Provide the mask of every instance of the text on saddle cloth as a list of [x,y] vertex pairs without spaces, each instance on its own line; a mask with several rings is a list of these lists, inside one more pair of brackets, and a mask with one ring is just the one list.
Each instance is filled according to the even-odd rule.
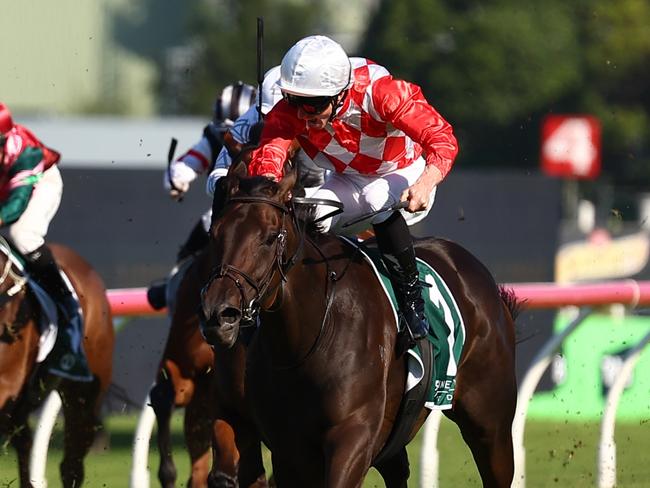
[[[426,262],[418,258],[417,265],[421,280],[429,285],[421,287],[425,305],[425,313],[431,328],[427,340],[431,342],[434,353],[434,374],[425,405],[427,408],[443,410],[450,409],[456,384],[457,367],[461,357],[466,336],[465,325],[458,306],[448,287],[440,275]],[[392,285],[377,249],[362,244],[346,237],[340,237],[359,249],[365,259],[369,262],[392,306],[395,326],[399,327],[398,313],[396,296]],[[410,390],[422,380],[424,373],[423,364],[418,346],[408,351],[408,371],[406,391]]]

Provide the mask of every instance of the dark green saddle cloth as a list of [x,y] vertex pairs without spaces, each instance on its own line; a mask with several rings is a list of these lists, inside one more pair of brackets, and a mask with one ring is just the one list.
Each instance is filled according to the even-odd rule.
[[[423,286],[422,291],[425,307],[425,312],[430,325],[430,332],[427,338],[433,349],[433,374],[425,402],[427,409],[450,409],[455,389],[457,366],[460,360],[465,339],[465,327],[458,306],[449,289],[438,273],[428,264],[418,258],[417,263],[421,281],[429,286]],[[347,239],[354,245],[360,246],[360,250],[371,262],[393,306],[397,326],[399,326],[398,310],[395,292],[376,248]],[[424,371],[420,348],[416,346],[408,351],[408,367],[409,371],[406,388],[407,392],[421,381]]]

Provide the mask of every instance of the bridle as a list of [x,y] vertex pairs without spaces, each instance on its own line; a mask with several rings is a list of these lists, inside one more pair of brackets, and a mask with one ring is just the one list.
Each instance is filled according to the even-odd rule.
[[0,286],[2,286],[8,278],[12,278],[13,284],[7,291],[0,294],[0,308],[8,302],[16,295],[23,290],[28,280],[26,276],[13,270],[13,262],[9,254],[7,254],[4,248],[0,247],[6,257],[5,265],[0,276]]
[[[6,256],[6,260],[0,276],[0,287],[10,278],[14,282],[7,290],[0,294],[0,309],[8,303],[25,288],[28,279],[24,274],[17,272],[13,269],[13,262],[5,240],[0,237],[0,242],[5,244],[0,246],[0,251]],[[3,323],[3,329],[0,338],[12,342],[15,340],[18,330],[17,323]]]
[[[214,271],[201,293],[202,302],[211,284],[217,279],[227,278],[234,282],[240,293],[240,310],[242,314],[240,321],[240,328],[256,326],[257,317],[261,308],[260,303],[268,292],[276,272],[280,273],[281,278],[276,286],[281,287],[287,280],[287,272],[296,262],[298,256],[303,249],[304,244],[307,240],[320,255],[327,268],[326,273],[328,285],[325,292],[325,308],[317,336],[308,350],[301,359],[292,364],[280,366],[274,365],[274,369],[285,370],[296,368],[305,363],[318,347],[323,336],[326,322],[334,300],[335,288],[336,283],[343,277],[351,261],[351,259],[339,275],[331,269],[327,258],[319,247],[310,239],[305,239],[306,234],[305,230],[300,228],[296,214],[294,204],[328,205],[336,209],[314,220],[315,223],[331,216],[337,215],[343,211],[343,205],[339,202],[325,199],[293,197],[288,206],[266,197],[250,196],[236,196],[229,199],[225,204],[236,203],[261,203],[270,205],[278,209],[282,214],[282,225],[275,242],[276,246],[274,258],[264,274],[262,280],[257,281],[248,274],[231,265],[222,265]],[[292,256],[284,262],[283,258],[287,244],[286,216],[291,216],[291,222],[299,237],[299,242]],[[255,297],[247,305],[243,285],[243,280],[255,290]],[[281,305],[277,304],[275,310]]]
[[[303,233],[298,231],[298,227],[293,206],[287,206],[269,198],[254,196],[236,196],[228,199],[226,205],[233,203],[261,203],[270,205],[280,210],[282,217],[281,228],[275,240],[274,257],[260,280],[255,280],[252,276],[236,267],[229,264],[223,264],[215,269],[201,292],[202,303],[208,290],[214,281],[218,279],[230,279],[240,292],[240,310],[242,314],[240,321],[240,327],[254,327],[260,310],[262,300],[267,294],[277,271],[281,275],[277,287],[281,286],[287,279],[286,275],[288,271],[295,263],[299,252],[302,247]],[[286,227],[287,215],[291,220],[292,224],[301,237],[301,241],[291,257],[287,260],[283,260],[286,250],[288,233]],[[247,303],[244,287],[244,282],[254,289],[255,293],[253,298]]]

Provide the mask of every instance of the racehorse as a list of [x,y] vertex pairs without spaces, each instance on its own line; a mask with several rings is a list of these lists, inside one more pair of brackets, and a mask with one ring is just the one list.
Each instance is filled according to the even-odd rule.
[[[199,328],[200,290],[209,277],[211,255],[206,252],[198,252],[181,281],[177,292],[170,330],[162,360],[161,372],[150,394],[158,425],[158,444],[161,460],[158,474],[162,487],[167,488],[175,486],[176,472],[171,455],[170,420],[173,406],[185,407],[184,430],[186,443],[190,455],[192,470],[187,486],[193,488],[212,486],[230,486],[267,487],[261,455],[260,440],[252,421],[246,413],[243,397],[245,358],[245,347],[241,342],[231,349],[217,347],[217,356],[203,338]],[[212,447],[212,469],[209,462],[209,448]]]
[[[260,327],[249,348],[246,378],[246,396],[263,439],[272,453],[273,473],[278,487],[360,487],[371,465],[376,467],[389,487],[406,487],[409,474],[408,457],[404,445],[388,458],[378,458],[386,444],[396,420],[405,388],[406,363],[396,350],[397,327],[391,306],[369,264],[349,241],[306,228],[291,197],[296,173],[285,168],[285,177],[278,183],[262,177],[247,178],[243,167],[231,168],[223,212],[213,222],[210,246],[220,259],[201,295],[205,337],[214,342],[233,345],[243,324],[259,319]],[[428,239],[417,242],[417,254],[440,274],[456,300],[466,328],[465,345],[458,366],[452,406],[444,413],[457,424],[473,456],[485,487],[510,487],[514,470],[511,427],[516,401],[514,318],[520,306],[513,294],[497,285],[486,267],[458,244],[442,239]],[[413,437],[429,412],[423,407],[409,437]]]
[[211,382],[210,378],[214,363],[214,355],[211,347],[205,342],[200,334],[197,310],[200,289],[198,271],[202,259],[200,255],[190,266],[181,280],[176,295],[176,302],[171,313],[171,324],[161,363],[160,370],[155,383],[150,392],[151,405],[156,415],[157,431],[157,442],[160,458],[158,477],[163,488],[171,488],[175,486],[177,474],[171,453],[171,417],[174,407],[185,407],[184,426],[184,437],[190,459],[191,471],[187,486],[191,488],[202,488],[206,486],[209,468],[211,429],[210,400]]
[[94,379],[90,382],[77,382],[52,375],[36,361],[39,345],[39,321],[42,314],[40,306],[25,277],[4,251],[0,253],[0,269],[4,270],[0,284],[0,436],[8,436],[17,453],[19,468],[20,487],[31,487],[28,464],[32,441],[32,433],[28,424],[28,416],[53,389],[61,396],[65,422],[64,433],[64,455],[59,468],[63,486],[68,488],[81,486],[84,478],[83,460],[88,452],[96,433],[102,426],[99,416],[102,398],[111,381],[114,338],[112,319],[103,281],[88,263],[71,249],[60,245],[49,244],[58,264],[69,278],[78,296],[84,319],[84,336],[83,345]]

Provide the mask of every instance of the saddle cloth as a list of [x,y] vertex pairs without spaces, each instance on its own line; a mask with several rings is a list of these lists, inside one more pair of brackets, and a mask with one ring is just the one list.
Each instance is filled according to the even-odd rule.
[[[40,336],[36,361],[41,364],[53,349],[55,345],[58,333],[58,314],[56,305],[53,300],[45,290],[37,283],[28,277],[27,286],[31,289],[41,308],[39,327]],[[0,241],[0,247],[1,249],[23,276],[27,275],[22,257],[16,255],[9,245],[6,245]],[[80,348],[83,334],[82,328],[83,320],[83,315],[81,321],[74,321],[80,325],[71,330],[71,344]],[[78,304],[78,297],[68,277],[61,271],[63,279]]]
[[[426,339],[431,342],[434,353],[434,371],[425,406],[430,409],[446,410],[451,408],[456,384],[457,367],[461,357],[466,335],[464,322],[458,306],[448,287],[440,275],[426,262],[418,258],[417,265],[421,280],[430,286],[423,286],[422,292],[425,304],[425,313],[430,325],[430,332]],[[399,328],[399,323],[396,296],[386,270],[381,260],[379,251],[348,238],[341,237],[353,246],[357,247],[373,269],[382,287],[392,306],[395,326]],[[407,360],[408,372],[405,391],[409,391],[421,381],[424,375],[424,369],[418,346],[407,351]]]

